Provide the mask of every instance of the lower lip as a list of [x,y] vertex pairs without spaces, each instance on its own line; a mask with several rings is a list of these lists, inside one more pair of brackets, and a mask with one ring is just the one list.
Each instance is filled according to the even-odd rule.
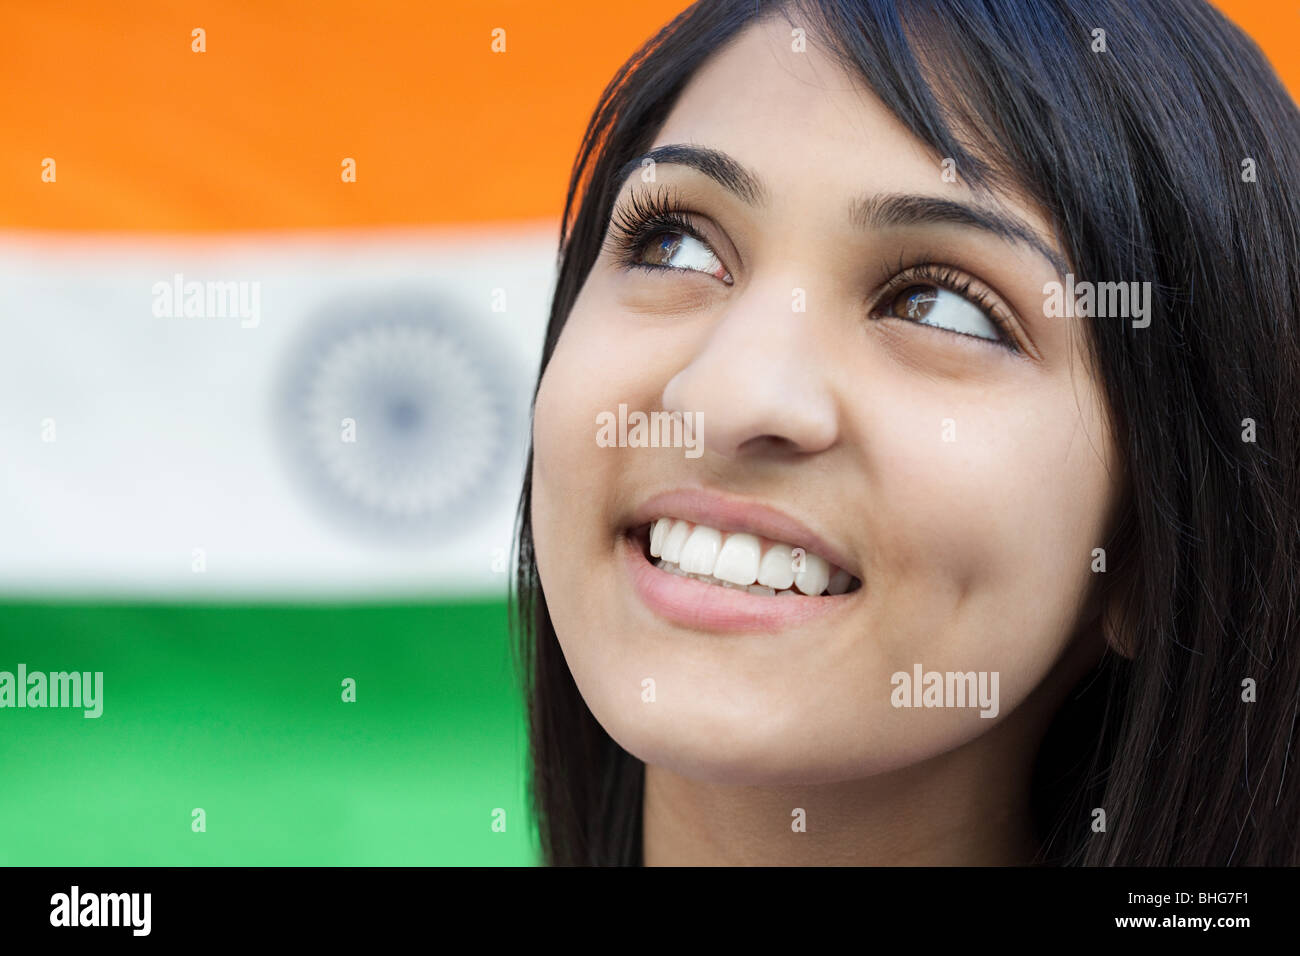
[[644,551],[644,539],[625,534],[623,541],[625,563],[634,589],[647,607],[656,614],[670,622],[690,629],[720,632],[769,632],[798,627],[844,611],[863,589],[841,595],[819,596],[767,596],[708,583],[661,570],[647,560]]

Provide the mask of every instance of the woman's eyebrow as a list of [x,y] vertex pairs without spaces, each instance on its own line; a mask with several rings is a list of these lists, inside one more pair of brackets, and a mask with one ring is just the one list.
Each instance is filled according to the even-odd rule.
[[758,176],[750,171],[727,153],[709,148],[685,144],[671,144],[654,148],[647,153],[633,158],[623,165],[616,175],[615,183],[621,186],[631,174],[646,165],[670,164],[687,166],[703,173],[750,205],[761,206],[767,204],[767,192]]
[[921,194],[878,194],[860,198],[850,205],[850,221],[859,228],[880,228],[935,224],[950,224],[983,231],[1006,241],[1025,245],[1042,255],[1060,275],[1069,271],[1063,256],[1034,229],[1017,217],[999,210]]
[[[1005,211],[922,194],[874,194],[857,198],[849,207],[849,221],[857,228],[881,228],[936,224],[956,225],[985,232],[1005,241],[1025,245],[1042,255],[1060,275],[1069,271],[1064,258],[1039,232],[1017,217]],[[699,171],[752,206],[767,205],[768,191],[760,178],[724,151],[688,144],[670,144],[655,148],[630,160],[621,167],[615,181],[621,185],[635,172],[650,162],[656,165],[682,165]]]

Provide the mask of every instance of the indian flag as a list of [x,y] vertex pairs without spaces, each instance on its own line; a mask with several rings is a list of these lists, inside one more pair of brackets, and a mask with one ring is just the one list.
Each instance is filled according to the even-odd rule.
[[[318,4],[297,8],[227,3],[27,6],[5,12],[0,163],[0,427],[4,488],[0,512],[0,865],[362,864],[531,864],[537,855],[524,792],[525,727],[507,644],[506,599],[511,539],[568,173],[592,106],[616,67],[677,10],[572,0],[557,4]],[[73,673],[88,699],[99,675],[98,716],[69,698]]]

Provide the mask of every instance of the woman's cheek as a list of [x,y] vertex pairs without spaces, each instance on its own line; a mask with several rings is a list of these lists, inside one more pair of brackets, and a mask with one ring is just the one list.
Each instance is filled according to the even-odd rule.
[[558,571],[573,564],[570,557],[580,545],[572,539],[579,529],[570,504],[584,494],[579,484],[592,477],[591,461],[583,459],[589,437],[583,424],[587,416],[582,410],[589,400],[583,394],[583,378],[572,369],[572,350],[563,335],[541,379],[534,404],[533,429],[532,515],[538,570],[552,600],[561,601],[566,590],[555,577]]
[[610,515],[590,510],[610,500],[610,489],[617,487],[622,449],[601,447],[596,440],[600,412],[617,409],[619,402],[630,402],[628,384],[618,379],[632,363],[613,350],[614,343],[602,341],[599,303],[584,293],[576,302],[540,382],[533,412],[533,442],[534,448],[532,505],[539,569],[544,577],[549,569],[553,579],[560,562],[585,567],[580,557],[602,546],[597,530],[609,526]]
[[575,307],[572,317],[562,333],[540,382],[534,406],[533,430],[535,469],[539,478],[548,484],[561,483],[592,463],[589,459],[595,450],[595,417],[600,403],[600,365],[591,363],[583,344],[589,337],[581,333],[581,312]]
[[[902,412],[874,422],[862,443],[875,451],[866,472],[874,477],[866,497],[872,550],[866,573],[867,587],[876,591],[885,656],[891,665],[952,661],[955,666],[1001,656],[998,651],[1013,632],[1028,640],[1034,624],[1022,612],[1036,602],[1070,604],[1069,561],[1058,553],[1063,545],[1069,551],[1069,516],[1062,514],[1059,479],[1049,482],[1039,459],[1050,445],[1025,432],[1008,433],[997,411],[958,409],[919,396]],[[1061,606],[1048,619],[1063,620]]]

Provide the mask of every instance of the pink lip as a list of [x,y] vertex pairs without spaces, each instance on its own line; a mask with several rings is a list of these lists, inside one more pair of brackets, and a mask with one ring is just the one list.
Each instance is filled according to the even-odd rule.
[[687,628],[720,632],[770,632],[798,626],[843,610],[862,590],[836,596],[768,596],[720,586],[663,571],[648,562],[643,553],[640,538],[629,535],[623,539],[625,561],[634,589],[645,604],[660,617]]
[[[644,604],[660,617],[686,628],[719,632],[771,632],[800,626],[846,610],[866,588],[837,596],[767,596],[719,586],[660,570],[645,558],[643,539],[628,533],[623,540],[625,562],[633,587]],[[855,573],[851,565],[846,566],[838,552],[794,519],[766,506],[744,503],[700,490],[688,489],[657,495],[636,510],[629,532],[665,515],[728,531],[744,531],[803,548]]]
[[793,517],[763,504],[747,502],[697,488],[685,488],[655,495],[637,508],[628,528],[637,528],[661,517],[669,516],[708,526],[724,532],[748,532],[813,553],[862,580],[861,569],[836,547],[818,536]]

